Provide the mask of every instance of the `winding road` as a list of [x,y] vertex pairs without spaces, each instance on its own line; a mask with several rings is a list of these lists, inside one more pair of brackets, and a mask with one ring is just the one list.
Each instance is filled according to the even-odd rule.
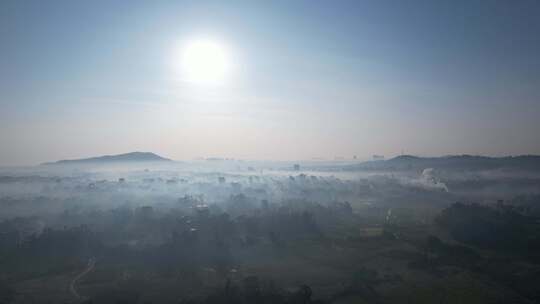
[[78,281],[94,269],[96,262],[95,258],[93,257],[89,259],[89,260],[86,268],[80,273],[71,281],[69,289],[73,296],[80,300],[84,299],[84,297],[79,294],[76,289],[76,285]]

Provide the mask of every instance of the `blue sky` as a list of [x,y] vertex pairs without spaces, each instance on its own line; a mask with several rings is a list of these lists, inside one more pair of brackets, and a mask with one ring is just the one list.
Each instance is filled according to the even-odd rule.
[[[394,155],[404,152],[419,155],[438,155],[464,153],[493,155],[540,154],[540,141],[536,132],[540,110],[540,3],[536,1],[485,1],[169,1],[1,1],[0,9],[0,165],[31,164],[49,160],[136,151],[151,151],[176,159],[216,156],[255,159],[310,159],[314,157],[333,158],[337,156],[366,158],[373,154]],[[200,87],[178,80],[176,66],[180,45],[200,37],[209,37],[227,46],[234,59],[235,69],[226,85]]]

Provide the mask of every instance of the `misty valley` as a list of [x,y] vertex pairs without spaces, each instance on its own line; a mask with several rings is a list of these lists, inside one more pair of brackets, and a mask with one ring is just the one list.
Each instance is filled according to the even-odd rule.
[[348,161],[272,162],[213,159],[179,162],[133,154],[124,156],[62,162],[22,168],[2,168],[0,177],[0,303],[537,303],[540,299],[540,212],[540,157],[493,158],[466,156],[423,158],[408,156],[365,162]]
[[512,304],[540,304],[540,0],[341,0],[335,1],[161,0],[0,0],[0,304]]

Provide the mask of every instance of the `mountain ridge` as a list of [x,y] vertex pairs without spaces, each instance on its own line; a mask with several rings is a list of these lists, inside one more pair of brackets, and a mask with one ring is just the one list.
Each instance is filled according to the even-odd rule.
[[150,152],[141,152],[137,151],[133,152],[111,155],[105,155],[94,157],[85,158],[77,159],[72,159],[60,160],[53,162],[48,162],[41,164],[44,165],[67,164],[82,164],[105,163],[128,162],[153,162],[172,161],[171,159],[165,158],[154,153]]
[[424,157],[409,155],[400,155],[390,159],[386,160],[369,161],[357,164],[347,166],[346,169],[351,170],[400,170],[430,168],[474,170],[484,170],[504,168],[509,168],[529,170],[540,170],[540,155],[528,155],[508,156],[496,157],[462,154],[464,155],[450,155],[438,157]]

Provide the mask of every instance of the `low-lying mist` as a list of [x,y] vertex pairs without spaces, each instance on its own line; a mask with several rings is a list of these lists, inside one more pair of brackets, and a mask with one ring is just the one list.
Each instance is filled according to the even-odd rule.
[[[350,164],[313,162],[250,162],[229,160],[188,162],[63,165],[46,165],[28,168],[0,170],[0,266],[3,270],[0,284],[6,297],[17,303],[27,303],[29,294],[36,301],[96,301],[100,303],[145,303],[149,301],[159,303],[252,303],[271,298],[268,303],[303,303],[352,301],[381,302],[403,296],[412,284],[425,284],[455,278],[455,273],[441,275],[449,265],[464,272],[478,271],[489,278],[492,274],[485,257],[458,244],[500,250],[501,240],[492,237],[494,228],[505,235],[533,235],[534,219],[540,215],[540,174],[534,171],[501,169],[403,168],[378,170],[351,168]],[[534,292],[510,286],[500,292],[516,295],[520,299],[534,299]],[[526,246],[520,245],[509,252],[523,255],[524,260],[537,263],[537,255],[525,254]],[[526,233],[513,232],[530,220]],[[512,268],[529,276],[531,269]],[[494,276],[490,284],[506,284]],[[425,250],[433,250],[434,257],[424,255]],[[465,232],[459,227],[471,227]]]

